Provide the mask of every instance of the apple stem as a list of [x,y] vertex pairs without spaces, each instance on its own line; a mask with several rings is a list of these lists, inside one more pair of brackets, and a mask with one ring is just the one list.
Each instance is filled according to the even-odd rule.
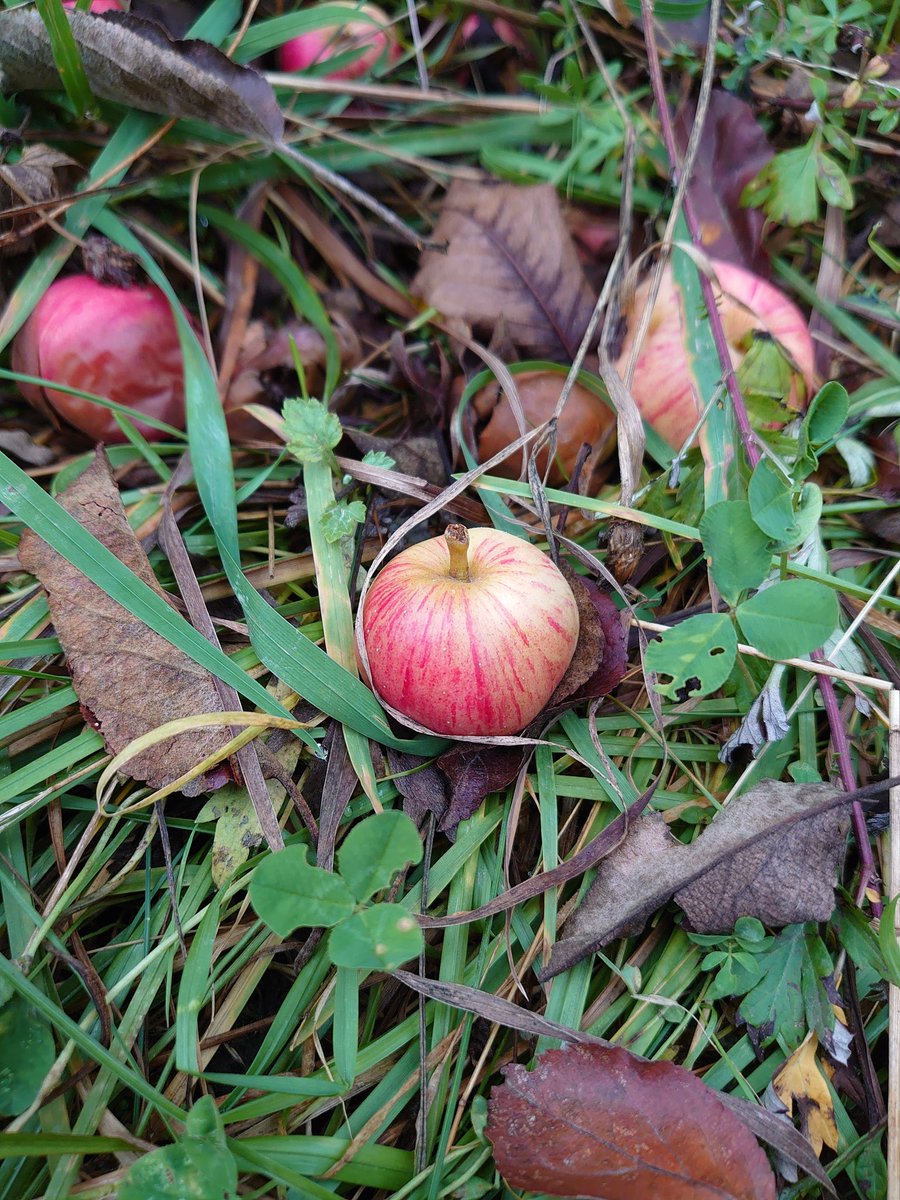
[[459,524],[449,524],[446,529],[444,536],[448,547],[450,559],[450,576],[455,579],[463,581],[469,581],[470,577],[468,561],[468,550],[469,540],[468,533],[465,527]]

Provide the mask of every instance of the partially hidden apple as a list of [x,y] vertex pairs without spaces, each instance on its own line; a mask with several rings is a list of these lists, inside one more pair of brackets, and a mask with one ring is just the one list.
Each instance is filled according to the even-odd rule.
[[[185,421],[183,360],[176,324],[166,297],[156,287],[122,287],[100,283],[86,275],[74,275],[52,282],[16,337],[12,353],[12,369],[100,396],[183,429]],[[59,416],[93,440],[114,443],[126,440],[111,410],[92,401],[49,387],[20,383],[20,389],[27,399],[43,412],[48,404]],[[135,425],[146,436],[159,438],[159,432],[138,420]]]
[[[718,282],[715,291],[733,366],[738,369],[752,343],[755,330],[771,337],[795,367],[793,382],[785,403],[797,411],[805,407],[814,386],[814,349],[806,318],[797,306],[776,287],[744,268],[719,260],[712,262]],[[695,398],[684,335],[683,303],[681,293],[673,277],[671,266],[666,267],[648,331],[636,364],[631,390],[643,418],[674,448],[681,449],[702,415]],[[623,376],[642,313],[647,304],[651,281],[649,277],[637,288],[625,314],[628,327],[617,366]]]
[[279,68],[285,72],[304,71],[315,65],[328,62],[355,50],[360,52],[350,63],[323,72],[323,78],[335,80],[353,80],[366,74],[386,56],[391,61],[400,54],[388,16],[376,5],[368,4],[338,3],[328,6],[333,10],[345,10],[346,18],[329,26],[310,30],[283,43],[278,50]]
[[546,555],[526,541],[493,529],[449,525],[444,535],[410,546],[379,572],[366,597],[362,625],[371,681],[378,695],[391,707],[431,731],[455,737],[508,735],[522,730],[546,706],[572,659],[580,629],[576,600],[564,576]]
[[[558,422],[555,458],[550,468],[549,481],[555,487],[570,480],[584,444],[592,447],[584,467],[586,477],[611,448],[616,426],[615,413],[602,399],[577,382],[571,390]],[[509,401],[495,381],[477,392],[472,401],[475,412],[484,423],[478,435],[479,458],[483,463],[518,438],[521,433]],[[514,378],[527,430],[534,428],[551,418],[559,400],[565,377],[555,372],[544,370],[517,373]],[[514,454],[503,461],[495,470],[498,475],[515,478],[521,471],[522,454]],[[538,453],[538,468],[542,473],[547,467],[548,451],[545,447]]]

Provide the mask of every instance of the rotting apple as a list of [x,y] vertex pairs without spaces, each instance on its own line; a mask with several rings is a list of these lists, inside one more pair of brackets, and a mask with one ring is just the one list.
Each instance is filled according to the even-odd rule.
[[444,535],[410,546],[378,573],[366,597],[362,625],[371,681],[378,695],[396,711],[434,732],[456,737],[509,735],[523,729],[545,707],[572,659],[579,632],[578,608],[570,586],[550,558],[525,540],[494,529],[449,525]]
[[[756,331],[768,334],[795,367],[795,377],[785,404],[798,411],[805,407],[814,386],[814,350],[806,318],[797,306],[777,288],[746,269],[718,259],[712,263],[718,282],[715,286],[719,310],[735,370],[741,364]],[[681,293],[674,280],[670,265],[666,267],[647,335],[637,360],[631,391],[644,420],[675,449],[680,449],[700,419],[685,344]],[[624,376],[642,311],[646,307],[651,281],[650,277],[637,288],[625,313],[628,326],[617,366]]]
[[[555,458],[549,474],[550,484],[555,485],[568,481],[571,477],[583,445],[590,445],[591,453],[585,466],[588,473],[611,446],[616,424],[615,413],[605,402],[586,387],[576,383],[571,390],[558,422]],[[481,389],[474,397],[472,403],[477,416],[486,422],[478,435],[479,458],[483,463],[521,435],[509,400],[495,382]],[[514,377],[527,429],[534,428],[548,420],[553,414],[564,383],[564,375],[547,370],[517,373]],[[521,454],[510,456],[495,469],[499,475],[516,478],[521,470]],[[546,469],[548,450],[544,448],[537,457],[538,467],[542,472]]]
[[328,62],[353,50],[362,50],[352,62],[325,72],[323,78],[335,80],[353,80],[368,73],[386,54],[391,61],[400,54],[388,16],[377,5],[367,4],[338,3],[330,5],[330,9],[345,9],[348,18],[339,24],[311,30],[288,40],[278,48],[279,68],[285,72],[304,71],[315,65]]
[[[175,321],[167,298],[156,287],[122,287],[100,284],[88,275],[72,275],[51,284],[16,337],[12,353],[12,369],[98,395],[183,429],[185,420],[183,359]],[[117,443],[126,440],[111,410],[86,399],[52,388],[20,383],[22,394],[42,412],[49,405],[61,418],[95,441]],[[159,436],[152,427],[136,420],[137,429],[149,437]]]

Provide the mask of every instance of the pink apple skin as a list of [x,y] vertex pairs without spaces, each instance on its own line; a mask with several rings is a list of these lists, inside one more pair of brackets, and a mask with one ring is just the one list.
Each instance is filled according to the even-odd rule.
[[[642,416],[673,448],[680,449],[701,416],[694,395],[684,339],[680,292],[673,280],[671,267],[667,267],[644,345],[639,356],[631,389]],[[718,279],[719,307],[735,370],[741,365],[747,346],[740,343],[755,329],[767,331],[799,369],[805,388],[795,383],[788,404],[798,410],[804,407],[814,387],[814,350],[806,319],[796,305],[774,286],[745,269],[723,261],[712,262]],[[619,373],[624,374],[641,313],[646,304],[650,286],[649,278],[637,289],[627,315],[628,329],[618,362]]]
[[571,661],[579,633],[578,609],[569,585],[551,560],[534,546],[514,536],[488,528],[469,529],[469,580],[451,578],[449,549],[443,536],[409,547],[380,571],[365,600],[363,631],[372,682],[378,695],[391,707],[434,732],[456,737],[509,735],[522,729],[544,708]]
[[[67,384],[130,407],[182,429],[185,423],[183,365],[176,325],[166,297],[155,287],[120,287],[100,284],[87,275],[74,275],[52,283],[16,337],[11,355],[14,370]],[[45,399],[63,418],[95,441],[117,443],[126,440],[109,409],[54,389],[21,384],[22,393],[39,408]],[[158,438],[158,431],[138,421],[136,426],[148,437]]]
[[[324,73],[324,78],[335,80],[353,80],[365,75],[387,54],[390,59],[396,58],[400,52],[394,40],[388,16],[375,5],[334,5],[347,8],[349,18],[342,26],[331,26],[309,31],[284,43],[278,50],[279,68],[285,72],[303,71],[354,49],[366,49],[348,65]],[[361,15],[370,19],[352,19]]]

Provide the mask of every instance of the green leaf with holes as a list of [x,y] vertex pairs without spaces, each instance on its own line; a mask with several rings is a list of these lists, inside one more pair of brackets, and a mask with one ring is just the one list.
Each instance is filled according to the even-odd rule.
[[648,645],[645,657],[646,670],[657,674],[656,690],[673,700],[680,701],[692,696],[708,695],[723,685],[728,678],[734,665],[737,652],[737,638],[730,618],[724,614],[706,614],[690,618],[662,634]]
[[770,539],[754,521],[749,504],[744,501],[723,501],[708,507],[700,522],[699,530],[714,582],[722,595],[730,603],[736,603],[742,591],[758,587],[771,567],[772,555]]
[[418,923],[401,904],[376,904],[355,914],[335,927],[329,937],[329,955],[335,966],[374,970],[393,970],[418,955],[423,945],[423,935]]
[[775,659],[802,657],[825,643],[838,625],[839,609],[835,593],[823,585],[809,580],[787,580],[773,584],[738,606],[736,616],[747,642],[763,653]]

